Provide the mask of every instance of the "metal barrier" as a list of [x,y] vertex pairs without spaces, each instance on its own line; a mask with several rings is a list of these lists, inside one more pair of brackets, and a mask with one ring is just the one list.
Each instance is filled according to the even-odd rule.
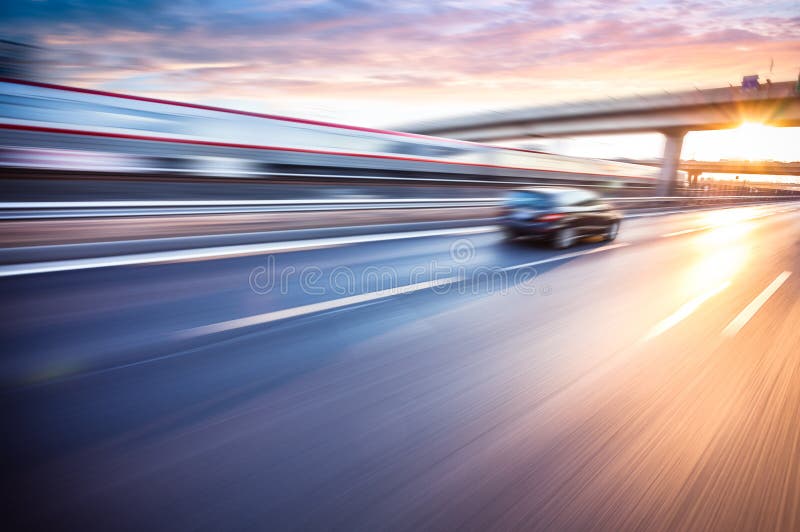
[[[99,201],[77,202],[0,202],[0,220],[62,219],[71,218],[124,217],[179,215],[244,214],[251,213],[391,209],[415,209],[501,206],[502,198],[444,198],[360,199],[275,200],[240,200],[154,201]],[[623,210],[678,206],[687,207],[718,206],[800,199],[800,196],[778,195],[774,196],[696,196],[664,197],[610,197],[603,200]]]

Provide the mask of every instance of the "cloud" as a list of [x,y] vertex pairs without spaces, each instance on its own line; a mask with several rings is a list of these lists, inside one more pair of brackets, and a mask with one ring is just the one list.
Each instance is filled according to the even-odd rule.
[[[772,2],[768,9],[750,2],[726,0],[633,1],[574,0],[569,2],[509,0],[476,2],[430,1],[310,0],[267,2],[244,0],[159,0],[125,1],[53,0],[6,3],[0,16],[0,36],[39,44],[49,64],[46,74],[58,82],[190,100],[242,102],[275,110],[283,104],[295,110],[303,101],[326,102],[327,107],[348,112],[353,101],[370,101],[375,107],[386,106],[385,118],[392,114],[440,113],[460,105],[465,109],[515,105],[586,96],[586,92],[608,94],[682,87],[724,85],[775,60],[777,74],[794,77],[800,34],[795,0]],[[380,112],[372,115],[380,123]]]

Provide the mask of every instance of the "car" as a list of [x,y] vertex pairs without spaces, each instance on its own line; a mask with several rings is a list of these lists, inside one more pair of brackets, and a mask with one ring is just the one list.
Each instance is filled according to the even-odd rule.
[[527,237],[548,241],[556,249],[567,248],[585,237],[599,235],[606,241],[612,241],[617,237],[622,217],[621,213],[615,210],[597,194],[589,190],[561,187],[530,187],[511,190],[503,202],[501,222],[508,238]]

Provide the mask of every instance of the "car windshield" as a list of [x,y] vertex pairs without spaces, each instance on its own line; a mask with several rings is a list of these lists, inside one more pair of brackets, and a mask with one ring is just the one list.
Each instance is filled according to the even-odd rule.
[[507,198],[506,202],[508,206],[515,207],[540,208],[547,208],[553,206],[553,200],[548,196],[550,195],[532,191],[512,191]]

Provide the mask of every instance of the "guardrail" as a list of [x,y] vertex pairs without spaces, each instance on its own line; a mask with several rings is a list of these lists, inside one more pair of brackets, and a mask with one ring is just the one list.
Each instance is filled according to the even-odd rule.
[[[477,207],[492,207],[501,205],[502,198],[412,198],[396,199],[376,198],[292,200],[219,200],[159,201],[99,201],[77,202],[0,202],[0,220],[13,220],[122,217],[185,215],[238,214],[278,212],[329,211],[392,209],[411,209]],[[686,206],[719,205],[800,199],[800,196],[785,195],[769,196],[690,196],[668,197],[611,197],[603,199],[620,209],[644,208],[679,205]]]
[[767,202],[800,200],[800,196],[786,195],[765,195],[761,196],[687,196],[665,197],[619,198],[606,198],[606,200],[620,210],[624,211],[661,208],[666,207],[679,207],[683,208],[717,206],[721,207],[726,206],[756,204]]
[[425,208],[498,206],[500,198],[424,198],[390,199],[373,198],[368,199],[267,200],[175,201],[103,201],[81,202],[0,202],[0,220],[105,217],[228,214],[283,212],[324,211]]

